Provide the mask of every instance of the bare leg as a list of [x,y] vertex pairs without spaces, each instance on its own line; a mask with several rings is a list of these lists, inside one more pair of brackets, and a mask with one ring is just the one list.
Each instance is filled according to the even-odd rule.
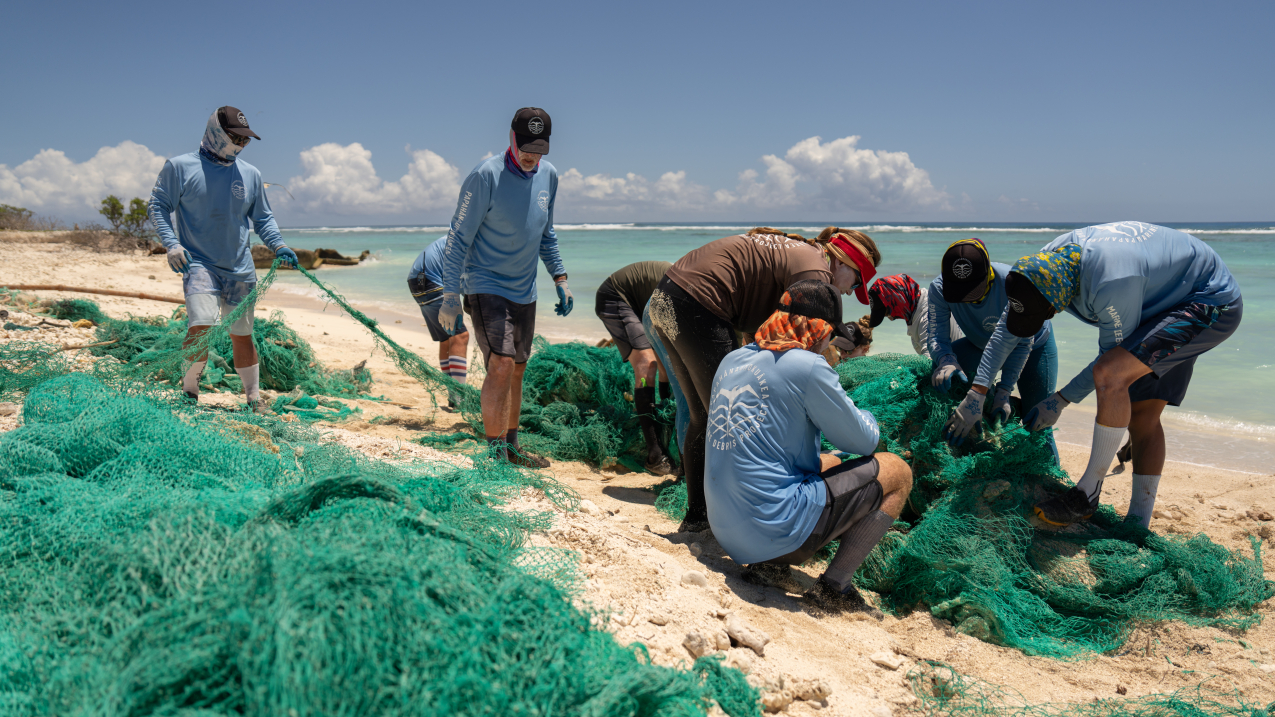
[[873,456],[877,459],[880,469],[877,480],[882,484],[883,497],[880,509],[891,517],[897,519],[901,514],[911,490],[912,486],[912,471],[909,465],[900,457],[891,453],[878,453]]
[[[507,428],[511,395],[511,386],[514,378],[515,366],[512,357],[491,355],[487,363],[487,371],[481,391],[481,405],[485,435],[490,440],[503,437]],[[519,387],[521,382],[521,372],[519,372]]]
[[517,430],[519,426],[522,398],[523,378],[527,363],[513,364],[512,376],[508,390],[508,405],[505,426],[510,430]]
[[[1104,354],[1095,364],[1093,372],[1097,397],[1097,422],[1105,427],[1126,427],[1130,425],[1131,411],[1131,402],[1128,391],[1129,387],[1140,378],[1150,373],[1151,369],[1122,347],[1115,347]],[[1110,466],[1110,457],[1106,463]]]
[[1133,470],[1135,474],[1148,475],[1161,475],[1166,457],[1166,445],[1164,432],[1160,417],[1167,402],[1160,400],[1147,400],[1133,403],[1129,428],[1132,439],[1132,448]]
[[230,335],[232,347],[234,363],[237,368],[246,368],[257,364],[259,359],[253,340],[252,335],[242,336],[234,335]]

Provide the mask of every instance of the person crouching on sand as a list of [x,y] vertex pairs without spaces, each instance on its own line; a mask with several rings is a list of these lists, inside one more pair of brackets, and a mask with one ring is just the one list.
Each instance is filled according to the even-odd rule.
[[[182,274],[188,329],[184,347],[190,347],[207,328],[236,309],[256,285],[256,274],[249,241],[250,226],[286,265],[297,266],[297,255],[285,245],[269,205],[259,170],[236,157],[253,138],[260,139],[249,127],[242,111],[225,105],[214,112],[208,120],[199,151],[171,158],[164,164],[152,192],[148,210],[173,271]],[[254,315],[251,305],[229,329],[236,372],[242,380],[248,405],[257,413],[269,413],[269,408],[259,402],[259,359],[252,339]],[[199,380],[207,362],[207,353],[187,357],[191,364],[183,376],[183,390],[190,400],[198,400]]]
[[[461,317],[453,328],[454,336],[443,328],[438,319],[442,302],[442,261],[448,237],[444,236],[435,241],[418,256],[409,271],[408,288],[421,311],[432,339],[439,343],[440,371],[462,385],[467,382],[467,359],[469,334]],[[456,410],[461,398],[455,389],[448,389],[448,410]]]
[[1038,518],[1051,525],[1064,526],[1088,519],[1098,507],[1105,477],[1127,429],[1132,436],[1133,488],[1126,519],[1148,528],[1166,455],[1165,435],[1159,418],[1166,405],[1179,406],[1186,395],[1196,359],[1231,336],[1238,329],[1244,308],[1238,283],[1220,257],[1208,244],[1186,233],[1157,225],[1128,221],[1078,229],[1058,237],[1038,253],[1016,261],[1005,283],[1008,299],[1007,330],[1017,337],[1032,336],[1049,319],[1062,310],[1099,329],[1099,357],[1060,390],[1032,407],[1022,423],[1035,432],[1055,425],[1063,408],[1097,390],[1097,410],[1089,462],[1079,482],[1064,494],[1046,499],[1033,507]]
[[511,123],[509,145],[503,153],[483,161],[464,179],[451,225],[443,260],[443,292],[438,321],[450,335],[459,331],[462,307],[469,317],[488,371],[481,390],[482,421],[491,457],[526,468],[548,468],[549,460],[521,450],[518,437],[523,377],[535,334],[536,306],[536,261],[538,257],[554,279],[558,302],[554,313],[566,317],[574,305],[552,223],[558,180],[555,167],[541,158],[548,153],[552,120],[541,108],[525,107],[518,110]]
[[[840,548],[824,573],[802,599],[828,612],[871,610],[852,584],[853,574],[901,513],[911,486],[911,469],[901,458],[889,453],[874,453],[879,442],[879,428],[871,413],[858,409],[840,386],[838,375],[820,356],[834,336],[850,339],[850,330],[842,323],[839,290],[828,283],[807,280],[794,283],[779,301],[780,308],[756,331],[756,342],[727,354],[716,371],[710,408],[705,485],[708,518],[715,538],[736,562],[747,566],[743,579],[756,584],[778,586],[792,582],[788,565],[803,563],[831,541],[841,539]],[[820,433],[838,449],[864,457],[843,462],[833,456],[820,454]]]

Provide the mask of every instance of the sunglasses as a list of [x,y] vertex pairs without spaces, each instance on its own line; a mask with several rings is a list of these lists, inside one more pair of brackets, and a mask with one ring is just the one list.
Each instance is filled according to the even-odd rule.
[[241,148],[246,146],[250,142],[251,138],[246,136],[242,136],[231,133],[227,133],[232,143]]

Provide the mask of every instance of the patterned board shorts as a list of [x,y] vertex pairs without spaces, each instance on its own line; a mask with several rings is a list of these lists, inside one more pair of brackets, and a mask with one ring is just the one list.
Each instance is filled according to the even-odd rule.
[[1153,371],[1130,386],[1131,401],[1163,400],[1174,406],[1179,406],[1186,395],[1196,359],[1202,354],[1222,343],[1238,329],[1243,313],[1242,298],[1228,305],[1214,306],[1198,303],[1183,304],[1143,322],[1122,345],[1135,357]]

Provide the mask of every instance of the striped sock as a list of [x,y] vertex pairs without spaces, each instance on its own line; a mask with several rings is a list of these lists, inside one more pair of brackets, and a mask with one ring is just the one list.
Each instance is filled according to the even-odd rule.
[[448,372],[451,377],[459,383],[465,384],[467,380],[467,362],[465,356],[450,356],[450,368]]
[[442,372],[446,375],[450,375],[450,359],[440,359],[440,368]]

